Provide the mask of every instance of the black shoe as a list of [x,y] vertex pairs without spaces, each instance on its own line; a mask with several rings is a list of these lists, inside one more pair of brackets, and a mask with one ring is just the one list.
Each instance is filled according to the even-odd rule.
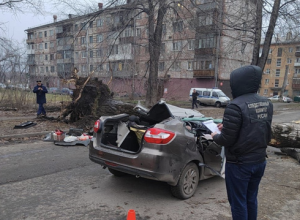
[[43,116],[41,117],[46,117],[46,112],[45,114],[40,114]]

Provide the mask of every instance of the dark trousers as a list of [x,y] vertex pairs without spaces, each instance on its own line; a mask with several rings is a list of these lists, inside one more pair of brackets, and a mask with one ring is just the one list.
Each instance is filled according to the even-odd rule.
[[39,109],[38,107],[37,115],[44,114],[45,116],[46,112],[43,106],[43,102],[42,104],[39,104]]
[[195,105],[196,107],[197,108],[198,108],[197,103],[197,99],[194,100],[193,98],[192,103],[192,108],[193,110]]
[[228,199],[231,206],[232,218],[234,220],[257,220],[257,197],[259,185],[265,169],[266,165],[266,161],[263,162],[258,164],[242,164],[226,163],[225,173],[225,177]]

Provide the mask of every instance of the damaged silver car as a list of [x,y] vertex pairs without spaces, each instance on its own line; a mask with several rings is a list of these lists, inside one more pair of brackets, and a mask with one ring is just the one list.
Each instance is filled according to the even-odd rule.
[[160,181],[168,183],[171,187],[171,191],[174,196],[180,199],[186,199],[192,197],[197,188],[199,180],[207,179],[216,175],[224,176],[224,166],[225,162],[224,149],[215,143],[208,134],[212,133],[208,129],[202,122],[212,118],[205,118],[202,114],[194,110],[181,108],[162,102],[158,102],[149,111],[138,104],[135,108],[137,115],[122,114],[111,116],[103,116],[95,122],[94,129],[94,135],[89,147],[89,157],[92,161],[101,165],[109,170],[113,175],[118,176],[129,174],[136,176]]

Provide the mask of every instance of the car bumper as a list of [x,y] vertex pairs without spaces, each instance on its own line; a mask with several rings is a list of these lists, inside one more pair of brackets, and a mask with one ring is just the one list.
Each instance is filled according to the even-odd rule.
[[176,152],[165,153],[157,149],[142,148],[144,149],[137,154],[130,154],[97,146],[95,148],[93,142],[91,142],[89,148],[89,156],[90,160],[103,166],[139,177],[165,182],[171,185],[176,185],[178,181],[180,174],[186,165],[190,159],[200,161],[198,155],[201,155],[195,151],[192,155],[187,155],[183,160],[180,156],[176,157]]

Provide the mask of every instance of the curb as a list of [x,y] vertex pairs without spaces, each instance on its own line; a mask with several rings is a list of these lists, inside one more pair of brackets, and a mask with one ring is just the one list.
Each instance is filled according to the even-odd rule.
[[0,139],[7,138],[18,138],[31,137],[36,136],[45,135],[51,132],[52,131],[45,131],[43,132],[32,133],[20,134],[8,135],[0,136]]

